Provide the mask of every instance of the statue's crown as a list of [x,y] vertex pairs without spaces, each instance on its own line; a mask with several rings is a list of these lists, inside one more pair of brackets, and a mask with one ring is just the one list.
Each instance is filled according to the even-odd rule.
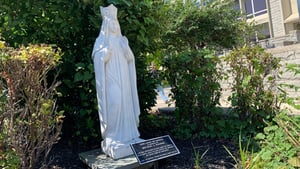
[[100,9],[102,17],[104,18],[106,17],[112,19],[117,19],[117,8],[112,4],[106,7],[102,7],[101,5]]

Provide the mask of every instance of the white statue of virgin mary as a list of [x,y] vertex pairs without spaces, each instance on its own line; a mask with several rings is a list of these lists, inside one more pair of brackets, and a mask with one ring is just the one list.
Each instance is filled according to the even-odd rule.
[[114,5],[110,5],[107,7],[100,7],[102,18],[102,24],[100,33],[95,42],[92,54],[94,64],[98,104],[102,139],[101,145],[103,152],[114,159],[121,158],[133,154],[129,144],[141,141],[138,129],[140,110],[138,98],[136,80],[135,61],[134,56],[128,44],[128,39],[124,36],[122,36],[119,23],[117,19],[117,9]]

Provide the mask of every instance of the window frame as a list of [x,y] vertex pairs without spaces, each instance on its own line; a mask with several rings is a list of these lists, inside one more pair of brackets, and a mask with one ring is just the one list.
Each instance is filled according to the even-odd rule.
[[[246,17],[249,19],[250,18],[259,16],[267,13],[268,9],[267,8],[267,4],[265,0],[263,0],[264,2],[265,4],[265,9],[259,10],[256,11],[255,8],[255,4],[257,5],[254,0],[244,0],[243,3],[246,14]],[[246,5],[250,5],[250,7],[246,7],[248,6]],[[249,9],[250,8],[250,11],[248,11]],[[258,1],[263,1],[261,0]]]

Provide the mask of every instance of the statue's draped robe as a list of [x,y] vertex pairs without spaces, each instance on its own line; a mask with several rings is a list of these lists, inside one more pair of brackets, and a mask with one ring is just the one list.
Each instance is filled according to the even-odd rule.
[[[140,111],[136,83],[136,76],[134,56],[128,44],[127,38],[121,35],[120,30],[116,16],[116,8],[112,5],[105,8],[101,7],[101,12],[103,19],[101,31],[99,36],[96,40],[92,54],[94,63],[97,96],[98,102],[101,132],[103,140],[101,144],[103,152],[115,159],[133,154],[128,144],[140,141],[138,129]],[[111,25],[108,24],[118,24],[111,28],[114,29],[118,29],[110,33]]]

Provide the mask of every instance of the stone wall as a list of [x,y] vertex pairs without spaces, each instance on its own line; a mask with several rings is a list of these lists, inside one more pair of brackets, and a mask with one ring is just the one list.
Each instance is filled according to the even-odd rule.
[[285,34],[285,30],[283,21],[284,21],[282,10],[281,0],[270,0],[270,15],[272,22],[271,24],[273,29],[273,36],[276,37],[284,36]]
[[[295,76],[293,72],[287,72],[285,67],[286,67],[287,64],[300,64],[300,44],[294,44],[296,45],[292,45],[275,48],[271,49],[267,49],[266,51],[272,54],[273,54],[274,57],[280,58],[282,66],[283,75],[282,75],[280,80],[278,80],[279,85],[280,84],[285,83],[299,86],[300,88],[300,74],[299,74]],[[295,97],[300,96],[300,90],[299,92],[295,92],[297,91],[287,89],[287,90],[290,95]]]

